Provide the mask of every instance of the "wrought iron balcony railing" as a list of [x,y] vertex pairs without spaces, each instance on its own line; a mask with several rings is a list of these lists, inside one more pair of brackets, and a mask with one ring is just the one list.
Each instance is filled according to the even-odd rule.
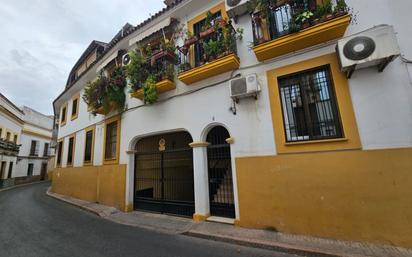
[[178,48],[179,58],[179,73],[185,72],[211,62],[232,54],[237,54],[236,39],[237,41],[237,33],[231,24],[226,22],[224,19],[220,21],[215,21],[216,24],[186,40],[183,46]]
[[254,45],[256,46],[261,44],[281,37],[290,34],[295,33],[299,31],[346,14],[348,13],[348,8],[346,5],[344,0],[331,1],[325,0],[323,4],[317,4],[317,0],[268,0],[268,6],[270,7],[265,10],[257,10],[251,14],[254,40]]

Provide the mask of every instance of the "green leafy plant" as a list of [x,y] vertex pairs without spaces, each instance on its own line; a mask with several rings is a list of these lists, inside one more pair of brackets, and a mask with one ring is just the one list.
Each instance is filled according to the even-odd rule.
[[101,108],[103,104],[103,101],[104,93],[106,89],[107,81],[105,77],[101,75],[100,74],[96,80],[87,82],[87,84],[85,88],[84,93],[82,97],[88,106],[89,110],[91,111],[93,115],[96,115],[99,108]]
[[134,91],[133,92],[137,90],[143,86],[143,82],[147,79],[148,73],[147,67],[148,65],[147,61],[142,55],[139,50],[137,50],[129,52],[130,59],[130,63],[127,67],[127,77],[131,85],[131,91]]
[[144,96],[144,100],[145,104],[152,104],[156,102],[158,98],[158,96],[156,88],[156,76],[152,74],[151,74],[144,83],[143,86]]
[[262,18],[266,18],[267,14],[267,9],[268,11],[271,4],[271,1],[269,0],[252,0],[247,3],[247,8],[250,13],[257,12],[262,12],[261,15]]
[[348,13],[350,11],[349,8],[346,3],[345,0],[337,0],[335,9],[334,10],[335,13]]
[[213,40],[209,40],[206,44],[205,42],[203,48],[205,53],[208,57],[212,57],[212,58],[217,56],[221,50],[222,49],[221,46],[222,46],[221,41],[211,39]]
[[214,20],[213,14],[209,11],[206,13],[206,17],[204,21],[204,25],[202,27],[202,31],[205,31],[212,27],[212,24]]
[[103,109],[104,114],[108,113],[114,109],[121,112],[124,108],[125,98],[124,88],[126,87],[126,70],[122,67],[116,67],[111,73],[108,78],[100,74],[96,80],[88,82],[82,97],[85,102],[87,103],[89,108],[93,115],[95,115]]
[[297,15],[296,19],[295,17],[295,22],[298,24],[304,24],[309,22],[314,15],[311,11],[305,11]]

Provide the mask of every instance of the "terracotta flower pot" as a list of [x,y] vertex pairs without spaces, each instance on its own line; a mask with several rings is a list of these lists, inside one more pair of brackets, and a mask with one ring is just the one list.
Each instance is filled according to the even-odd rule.
[[200,38],[203,38],[215,32],[215,28],[213,27],[210,28],[202,32],[200,32]]
[[193,37],[189,39],[184,42],[184,46],[189,46],[193,44],[199,40],[200,39],[196,36],[193,36]]

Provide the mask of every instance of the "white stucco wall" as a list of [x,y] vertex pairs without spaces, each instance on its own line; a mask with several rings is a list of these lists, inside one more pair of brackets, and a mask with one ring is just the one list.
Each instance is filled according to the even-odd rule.
[[[180,130],[188,131],[192,136],[194,141],[205,141],[205,131],[214,124],[220,124],[226,127],[235,141],[231,149],[232,157],[271,155],[276,154],[275,141],[270,106],[266,73],[269,70],[335,52],[335,41],[262,63],[258,62],[253,52],[249,47],[253,40],[250,17],[246,16],[238,18],[238,23],[233,26],[244,28],[244,39],[238,43],[238,54],[241,60],[241,68],[233,73],[245,75],[257,73],[262,91],[257,99],[243,99],[237,106],[236,116],[229,109],[232,104],[229,94],[229,83],[225,82],[184,96],[180,96],[166,101],[170,96],[195,90],[228,79],[232,73],[223,74],[188,86],[176,79],[177,89],[161,95],[157,104],[142,107],[142,101],[128,97],[126,104],[128,110],[122,116],[120,155],[120,163],[129,165],[128,186],[129,200],[133,196],[130,189],[132,186],[133,158],[125,152],[132,149],[138,138],[154,134]],[[407,147],[412,147],[412,85],[409,67],[399,57],[380,74],[373,68],[356,71],[349,81],[351,96],[363,150],[373,149]],[[350,25],[346,34],[348,36],[380,24],[393,25],[397,33],[402,53],[406,58],[412,59],[412,35],[409,28],[409,12],[412,8],[412,1],[375,0],[372,9],[369,1],[347,0],[348,4],[353,8],[357,17],[356,22]],[[73,166],[82,166],[84,150],[84,129],[96,123],[94,165],[103,164],[104,116],[100,115],[94,116],[87,112],[87,105],[81,99],[78,119],[71,121],[71,100],[74,95],[81,93],[86,82],[95,78],[96,71],[94,67],[55,103],[58,110],[68,101],[67,124],[59,129],[59,138],[64,138],[63,168],[67,160],[68,136],[76,132],[75,158]],[[172,12],[171,16],[185,22],[214,6],[222,1],[192,1],[192,3],[182,5],[181,9]],[[129,39],[136,36],[136,32],[126,38],[106,56],[109,56],[118,49],[128,48]],[[236,169],[233,162],[234,179],[236,177]],[[101,60],[96,67],[105,60]]]

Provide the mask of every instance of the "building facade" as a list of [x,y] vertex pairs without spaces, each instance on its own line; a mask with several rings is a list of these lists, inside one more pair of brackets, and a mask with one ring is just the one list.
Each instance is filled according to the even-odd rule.
[[55,152],[50,148],[50,143],[52,135],[52,131],[53,117],[44,115],[30,108],[26,107],[19,108],[0,93],[0,115],[0,136],[2,148],[0,157],[1,167],[0,177],[2,187],[5,187],[28,182],[46,179],[49,167],[53,168],[55,164],[49,165],[49,161]]
[[[19,160],[16,169],[15,177],[36,177],[42,180],[46,179],[49,168],[49,161],[54,154],[51,144],[53,124],[53,117],[42,114],[28,107],[24,106],[22,109],[24,114],[23,119],[24,123],[21,136],[21,146],[18,157]],[[54,163],[50,164],[54,166]]]
[[0,180],[1,182],[0,187],[6,186],[10,183],[8,179],[12,178],[16,170],[17,156],[20,148],[21,134],[22,129],[24,122],[22,119],[24,115],[22,111],[4,96],[0,93],[0,163]]
[[[142,210],[191,217],[198,221],[219,217],[244,227],[269,228],[284,232],[391,244],[412,247],[411,226],[412,207],[409,202],[412,191],[410,184],[412,165],[412,92],[410,59],[412,38],[406,24],[411,3],[377,0],[373,9],[365,2],[347,0],[345,6],[343,1],[260,1],[269,5],[249,5],[250,13],[229,11],[224,1],[187,1],[168,1],[168,7],[136,27],[127,23],[109,43],[93,41],[73,68],[64,91],[54,102],[55,113],[59,120],[56,166],[53,176],[53,191],[90,201],[113,206],[123,211]],[[337,43],[348,37],[370,33],[381,28],[396,31],[396,40],[393,44],[394,52],[369,68],[343,67],[342,56],[336,49]],[[373,44],[368,40],[353,44],[355,57],[379,46],[378,38]],[[248,86],[255,87],[249,94],[241,94]]]

